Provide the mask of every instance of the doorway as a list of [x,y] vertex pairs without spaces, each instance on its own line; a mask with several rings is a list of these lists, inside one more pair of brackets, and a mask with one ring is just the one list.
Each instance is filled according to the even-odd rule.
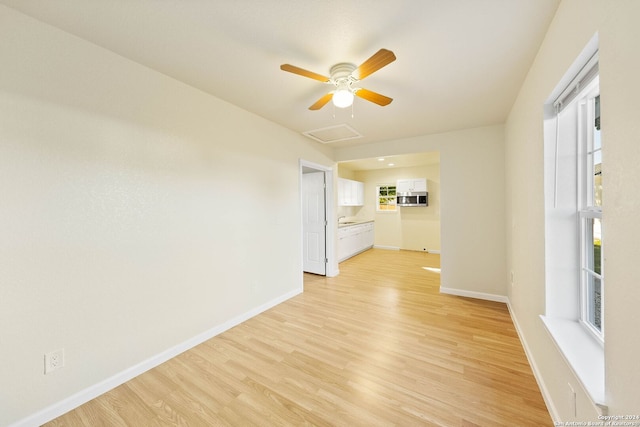
[[303,271],[310,273],[327,276],[333,276],[334,253],[333,248],[333,228],[328,225],[333,223],[328,219],[333,217],[333,176],[332,169],[327,167],[300,160],[300,193],[302,220],[302,245]]

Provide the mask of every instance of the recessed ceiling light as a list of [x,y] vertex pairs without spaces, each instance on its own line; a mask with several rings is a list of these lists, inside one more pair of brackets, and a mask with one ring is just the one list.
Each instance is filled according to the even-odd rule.
[[391,166],[389,167],[396,165],[393,163],[389,163],[388,166]]
[[381,158],[376,159],[381,162],[385,160],[382,156]]

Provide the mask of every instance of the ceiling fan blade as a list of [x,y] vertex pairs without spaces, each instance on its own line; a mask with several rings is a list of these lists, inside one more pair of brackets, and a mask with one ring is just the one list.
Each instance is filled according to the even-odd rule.
[[315,103],[311,106],[310,105],[309,110],[319,110],[331,100],[333,96],[333,92],[329,92],[331,93],[328,93],[322,97]]
[[393,99],[377,93],[369,90],[360,88],[355,91],[355,95],[368,101],[372,102],[381,106],[385,106],[391,103]]
[[323,82],[329,82],[330,78],[310,71],[288,64],[284,64],[280,66],[281,70],[289,72],[296,74]]
[[361,80],[392,62],[396,60],[396,56],[392,51],[385,49],[381,49],[368,59],[361,65],[357,69],[358,74],[358,78]]

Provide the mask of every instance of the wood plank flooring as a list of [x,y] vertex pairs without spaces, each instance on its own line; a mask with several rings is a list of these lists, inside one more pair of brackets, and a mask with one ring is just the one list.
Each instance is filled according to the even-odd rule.
[[405,251],[391,251],[372,249],[340,264],[340,276],[332,278],[304,274],[304,293],[204,343],[51,422],[48,426],[348,426],[551,426],[552,422],[504,304],[439,294],[439,274],[422,267],[439,268],[439,255]]

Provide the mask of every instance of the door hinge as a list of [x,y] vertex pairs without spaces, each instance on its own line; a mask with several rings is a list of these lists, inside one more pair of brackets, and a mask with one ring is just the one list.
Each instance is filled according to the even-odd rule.
[[329,263],[328,262],[328,258],[325,258],[325,264]]

